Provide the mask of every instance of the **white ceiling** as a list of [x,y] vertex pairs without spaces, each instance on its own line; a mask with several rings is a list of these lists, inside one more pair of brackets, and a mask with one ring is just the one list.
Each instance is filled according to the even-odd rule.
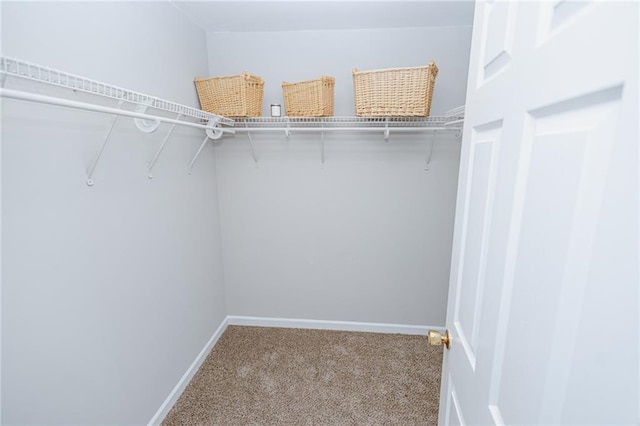
[[204,30],[218,32],[296,31],[303,30],[324,30],[378,28],[426,27],[439,26],[472,26],[474,5],[473,0],[451,0],[375,1],[357,0],[345,1],[331,0],[263,1],[230,0],[189,1],[173,0],[173,4]]

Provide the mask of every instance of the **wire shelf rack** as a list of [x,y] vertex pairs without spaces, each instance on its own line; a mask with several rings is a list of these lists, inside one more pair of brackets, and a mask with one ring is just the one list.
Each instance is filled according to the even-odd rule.
[[[147,172],[149,178],[153,177],[152,170],[172,135],[177,125],[205,130],[206,137],[189,165],[189,173],[205,145],[210,140],[218,139],[224,134],[234,134],[234,120],[156,97],[137,92],[18,59],[0,56],[0,97],[5,98],[107,114],[112,116],[101,145],[87,172],[86,182],[88,186],[94,186],[93,175],[118,119],[122,117],[132,118],[140,131],[148,133],[155,132],[162,122],[171,124],[160,146],[152,160],[148,163]],[[17,78],[21,81],[30,81],[58,88],[69,89],[72,93],[79,92],[97,96],[89,102],[66,98],[60,95],[51,96],[35,93],[33,89],[28,91],[4,88],[8,76]],[[101,105],[96,99],[111,99],[117,101],[117,107]],[[137,108],[133,111],[123,108],[125,103],[133,104]],[[160,116],[159,111],[171,114],[177,114],[175,118]],[[152,109],[158,110],[151,115],[146,111]],[[39,87],[31,88],[38,91]]]
[[0,56],[0,73],[6,76],[12,76],[17,78],[39,82],[112,99],[150,107],[155,109],[177,114],[183,117],[189,117],[204,121],[215,121],[223,125],[233,126],[234,120],[213,114],[188,106],[172,102],[156,97],[115,86],[62,71],[10,57]]
[[[303,128],[323,130],[337,129],[336,130],[348,128],[353,129],[371,130],[388,128],[395,129],[402,128],[415,130],[445,127],[451,123],[463,120],[464,114],[458,113],[446,116],[420,117],[352,117],[345,116],[331,117],[263,117],[239,118],[235,120],[236,130],[249,129],[255,130],[260,129],[284,129],[288,128],[292,130]],[[450,129],[457,129],[453,125]]]
[[[134,118],[139,130],[146,132],[154,132],[162,121],[172,124],[157,152],[148,165],[148,177],[152,177],[151,172],[177,124],[204,129],[206,136],[189,165],[189,173],[208,141],[221,137],[223,133],[230,134],[241,132],[247,133],[254,161],[258,164],[258,160],[251,133],[263,131],[283,131],[288,139],[291,132],[320,132],[322,164],[324,164],[324,134],[331,131],[382,132],[385,141],[389,141],[391,132],[433,132],[426,164],[428,168],[437,132],[442,131],[453,131],[460,135],[464,120],[464,106],[447,111],[443,116],[419,117],[354,117],[346,116],[324,117],[261,117],[239,118],[235,120],[155,97],[14,58],[0,56],[0,76],[3,87],[7,75],[24,80],[37,82],[118,101],[118,107],[114,108],[51,97],[9,89],[0,88],[0,96],[10,98],[112,114],[111,124],[95,159],[88,171],[87,182],[89,186],[93,185],[92,176],[119,115]],[[145,114],[147,107],[175,114],[176,119]],[[141,108],[134,111],[125,111],[120,108],[126,102]],[[190,122],[188,118],[199,120],[202,124]],[[221,124],[232,128],[219,128]]]
[[440,131],[454,131],[456,136],[460,136],[464,120],[464,107],[459,107],[443,116],[421,117],[347,117],[343,116],[331,117],[262,117],[240,118],[236,119],[234,130],[238,133],[246,133],[249,142],[254,161],[258,165],[258,158],[251,134],[255,132],[273,132],[284,131],[285,136],[289,138],[291,132],[315,132],[320,134],[322,165],[325,160],[324,134],[331,131],[342,132],[350,131],[361,132],[382,132],[385,141],[389,141],[391,132],[401,132],[416,133],[429,132],[433,134],[429,147],[426,163],[426,170],[428,170],[436,135]]

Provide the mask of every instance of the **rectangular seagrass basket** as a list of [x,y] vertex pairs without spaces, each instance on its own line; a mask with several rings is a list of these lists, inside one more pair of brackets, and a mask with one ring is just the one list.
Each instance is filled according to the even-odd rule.
[[285,107],[285,115],[293,117],[313,117],[332,116],[334,108],[334,92],[335,80],[333,77],[321,76],[321,78],[294,83],[282,82]]
[[254,117],[261,116],[264,90],[264,80],[257,76],[245,72],[239,75],[207,78],[195,78],[194,81],[202,109],[205,111],[228,117]]
[[356,116],[395,116],[402,117],[417,116],[424,117],[429,116],[435,80],[438,72],[438,68],[433,60],[427,66],[417,67],[395,68],[366,71],[359,71],[353,68],[353,78],[355,97]]

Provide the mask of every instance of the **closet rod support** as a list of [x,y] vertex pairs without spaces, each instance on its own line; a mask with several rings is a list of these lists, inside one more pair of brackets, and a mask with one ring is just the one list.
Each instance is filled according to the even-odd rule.
[[256,165],[258,164],[258,159],[256,153],[254,144],[252,139],[251,132],[247,131],[248,140],[249,142],[253,158]]
[[[147,120],[136,118],[134,118],[134,123],[138,129],[142,132],[147,133],[151,133],[155,132],[158,128],[160,126],[161,122],[157,120]],[[153,100],[149,99],[137,104],[134,111],[138,113],[146,113],[149,108],[153,105]]]
[[[324,165],[325,161],[325,153],[324,132],[324,128],[321,132],[321,164]],[[324,126],[325,125],[321,126],[324,127]]]
[[389,119],[388,116],[385,120],[385,124],[384,137],[385,142],[388,142],[390,137],[389,123]]
[[189,165],[188,170],[188,174],[191,175],[192,169],[193,166],[197,159],[200,155],[206,144],[209,139],[209,136],[207,135],[200,146],[192,160]]
[[148,114],[108,107],[76,101],[47,96],[15,90],[2,88],[0,91],[0,97],[8,98],[71,108],[128,117],[152,120],[185,126],[205,130],[209,130],[231,134],[235,134],[235,130],[224,128],[213,128],[210,126],[187,121],[182,121]]
[[436,140],[437,135],[437,131],[434,131],[430,146],[426,160],[425,169],[427,172],[429,169],[429,167],[431,160],[433,148]]
[[[100,148],[93,162],[88,171],[87,176],[86,182],[88,186],[93,186],[94,182],[92,178],[95,170],[101,157],[112,132],[119,117],[118,115],[113,115],[109,126],[105,134],[104,139]],[[120,100],[118,103],[118,108],[122,107],[124,101]]]
[[[158,150],[148,166],[148,172],[147,174],[149,179],[153,178],[152,170],[165,147],[170,137],[174,131],[177,125],[177,124],[173,123],[162,142]],[[178,114],[175,120],[179,120],[181,118],[182,114]]]
[[212,118],[207,121],[207,125],[208,129],[205,132],[208,137],[213,140],[216,140],[222,137],[223,133],[224,133],[219,125],[221,119],[217,118]]

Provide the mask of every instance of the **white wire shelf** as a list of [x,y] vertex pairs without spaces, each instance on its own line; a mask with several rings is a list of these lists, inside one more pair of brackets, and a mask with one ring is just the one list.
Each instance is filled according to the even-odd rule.
[[236,119],[234,130],[238,133],[246,133],[248,138],[254,162],[258,165],[258,158],[251,134],[255,132],[283,132],[288,139],[293,132],[314,132],[320,134],[321,160],[323,165],[325,161],[325,149],[324,136],[325,132],[382,132],[385,141],[389,141],[391,132],[423,133],[427,132],[432,134],[426,159],[426,170],[428,170],[437,133],[441,131],[446,133],[452,131],[460,137],[464,118],[464,106],[450,111],[444,116],[420,117],[346,117],[342,116],[334,117],[263,117],[241,118]]
[[289,130],[300,131],[365,131],[369,130],[377,131],[389,129],[396,131],[458,130],[462,126],[454,126],[463,122],[464,114],[456,114],[447,116],[419,117],[351,117],[346,116],[330,117],[269,117],[239,118],[235,120],[235,131],[285,131]]
[[[416,117],[257,117],[231,119],[141,93],[14,58],[0,56],[0,97],[110,114],[112,119],[101,146],[87,173],[87,185],[93,186],[92,176],[118,118],[123,116],[133,118],[138,129],[147,133],[156,131],[161,122],[172,124],[155,155],[148,165],[148,177],[152,177],[152,170],[177,125],[181,125],[205,130],[206,136],[188,167],[189,174],[195,162],[209,140],[220,138],[224,134],[247,133],[254,161],[259,162],[251,135],[252,132],[283,131],[287,139],[292,132],[320,132],[322,164],[324,161],[324,133],[333,131],[382,132],[385,141],[389,141],[391,132],[406,132],[410,133],[431,132],[432,136],[426,164],[428,168],[437,133],[452,131],[459,137],[464,120],[464,105],[446,112],[444,116]],[[117,107],[107,106],[4,88],[4,84],[8,76],[89,94],[117,101]],[[148,108],[175,114],[175,119],[147,113]],[[128,111],[122,108],[125,103],[133,104],[136,111]]]
[[[10,99],[106,114],[111,115],[111,120],[96,156],[87,171],[86,183],[90,186],[95,185],[92,177],[118,119],[122,117],[132,118],[137,128],[142,132],[149,133],[157,131],[161,123],[167,123],[171,125],[166,133],[158,150],[147,166],[147,176],[152,179],[152,170],[177,126],[190,127],[205,131],[205,138],[189,165],[189,173],[208,140],[218,139],[224,134],[234,134],[234,120],[156,97],[137,92],[17,59],[0,56],[0,97]],[[72,93],[79,92],[92,95],[90,101],[79,101],[77,96],[69,97],[58,93],[54,97],[32,92],[43,89],[40,83],[58,88],[68,89]],[[34,82],[29,91],[5,88],[8,77]],[[116,100],[118,105],[108,106],[96,101],[99,99]],[[132,104],[135,110],[131,111],[125,108],[125,103]],[[148,113],[149,108],[159,112]],[[176,115],[168,118],[167,113]]]
[[145,94],[126,89],[40,65],[14,58],[0,56],[0,73],[5,75],[65,88],[138,105],[144,105],[155,109],[177,114],[183,117],[190,117],[205,121],[215,121],[225,125],[233,126],[234,120],[203,111],[198,109]]

